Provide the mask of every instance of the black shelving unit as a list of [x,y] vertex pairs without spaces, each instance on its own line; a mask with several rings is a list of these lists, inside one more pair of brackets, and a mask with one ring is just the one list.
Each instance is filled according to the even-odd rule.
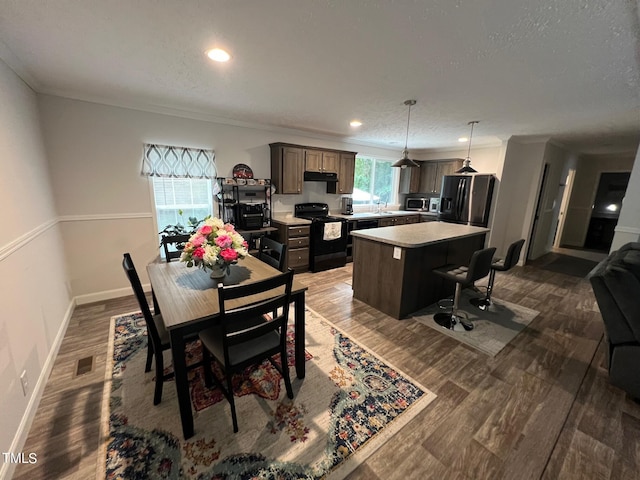
[[231,223],[237,226],[235,215],[236,213],[236,205],[242,203],[263,204],[264,218],[262,228],[246,230],[237,227],[237,231],[249,242],[250,253],[256,253],[259,245],[259,239],[277,230],[276,228],[271,226],[272,201],[270,192],[271,184],[271,179],[240,179],[228,177],[219,177],[217,180],[220,192],[218,195],[218,216],[226,223]]
[[261,204],[265,206],[264,210],[265,214],[264,216],[263,227],[270,227],[271,223],[272,202],[270,193],[271,183],[271,179],[241,179],[229,177],[218,177],[217,180],[220,191],[218,195],[218,209],[219,217],[226,223],[236,224],[235,214],[236,206],[240,203],[244,203]]

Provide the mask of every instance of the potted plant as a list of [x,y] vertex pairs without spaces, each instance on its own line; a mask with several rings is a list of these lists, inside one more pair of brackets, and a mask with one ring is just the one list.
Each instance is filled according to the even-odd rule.
[[[158,234],[162,236],[160,246],[166,243],[173,243],[176,249],[180,251],[184,248],[186,241],[175,241],[179,239],[172,237],[181,237],[193,235],[205,219],[198,220],[196,217],[188,217],[186,225],[179,221],[178,223],[166,225]],[[181,208],[178,212],[182,220],[183,217],[183,211]]]

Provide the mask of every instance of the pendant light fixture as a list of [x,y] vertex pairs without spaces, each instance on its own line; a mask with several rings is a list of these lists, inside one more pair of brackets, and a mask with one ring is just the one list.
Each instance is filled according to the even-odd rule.
[[406,136],[405,145],[403,152],[403,158],[394,163],[392,167],[406,168],[409,167],[419,167],[418,163],[408,158],[408,141],[409,127],[411,107],[416,104],[416,100],[407,100],[403,103],[409,107],[408,115]]
[[469,138],[468,153],[466,158],[463,163],[463,167],[456,171],[455,173],[477,173],[477,171],[470,166],[471,161],[470,156],[471,143],[472,139],[473,131],[475,123],[476,125],[480,121],[471,121],[467,123],[471,126],[471,132]]

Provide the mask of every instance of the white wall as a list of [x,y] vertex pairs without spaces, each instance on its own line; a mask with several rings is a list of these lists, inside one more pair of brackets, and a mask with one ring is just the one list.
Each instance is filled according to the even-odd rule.
[[631,175],[626,193],[623,201],[617,226],[616,227],[614,237],[610,251],[615,251],[628,242],[640,242],[640,147],[636,154]]
[[[36,96],[0,59],[0,173],[0,282],[0,380],[0,452],[19,452],[22,446],[57,351],[58,342],[63,334],[71,311],[71,298],[68,290],[63,246],[49,179],[49,172],[40,128]],[[24,397],[19,377],[26,370],[30,388]],[[11,475],[11,465],[0,461],[0,478]]]
[[[635,156],[629,155],[582,155],[578,157],[576,172],[573,189],[569,202],[565,224],[561,240],[561,245],[582,247],[584,244],[591,216],[592,207],[595,197],[601,173],[606,172],[628,172],[632,171]],[[631,212],[634,207],[630,206],[634,204],[636,209],[638,208],[638,197],[633,201],[627,201],[627,196],[624,201]],[[633,217],[626,217],[631,219],[633,225]]]
[[522,143],[511,137],[506,146],[505,158],[501,174],[500,188],[494,211],[491,236],[492,240],[491,245],[497,248],[496,256],[504,256],[509,245],[515,241],[522,238],[526,240],[520,259],[524,261],[529,242],[529,238],[535,211],[535,203],[540,186],[546,142]]
[[[157,255],[157,228],[154,224],[152,203],[148,179],[140,175],[143,142],[214,148],[220,176],[230,176],[233,166],[238,163],[249,164],[257,178],[270,178],[270,143],[283,142],[354,151],[384,158],[397,158],[401,152],[353,145],[283,132],[217,124],[211,122],[42,95],[40,101],[43,130],[50,162],[55,201],[62,219],[62,232],[69,261],[69,269],[72,292],[82,302],[126,294],[129,287],[121,267],[122,252],[131,252],[144,284],[148,281],[144,266]],[[305,182],[303,195],[275,195],[273,208],[275,212],[292,211],[294,203],[332,199],[328,202],[333,209],[339,206],[339,195],[326,196],[326,183]]]

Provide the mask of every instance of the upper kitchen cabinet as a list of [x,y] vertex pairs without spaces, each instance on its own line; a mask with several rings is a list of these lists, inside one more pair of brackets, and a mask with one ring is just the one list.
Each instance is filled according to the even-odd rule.
[[325,151],[313,149],[305,149],[305,171],[309,172],[338,173],[339,153],[332,151]]
[[440,194],[443,176],[452,174],[462,167],[463,159],[448,159],[444,160],[420,161],[420,168],[407,168],[402,170],[400,180],[400,193],[413,193]]
[[402,168],[400,172],[399,193],[405,194],[414,193],[419,193],[421,185],[421,171],[423,170],[425,162],[416,162],[421,166],[419,167]]
[[327,193],[340,194],[353,193],[355,166],[355,160],[356,152],[333,150],[277,142],[270,144],[271,152],[271,174],[272,184],[276,186],[276,194],[298,194],[302,193],[305,172],[313,172],[307,180],[326,181]]
[[298,194],[302,193],[302,187],[304,172],[304,148],[278,143],[270,144],[271,150],[271,170],[272,182],[276,187],[276,193],[283,194]]
[[355,165],[355,153],[349,152],[344,153],[340,153],[338,167],[338,182],[333,184],[327,183],[327,193],[348,194],[352,194],[354,187]]

